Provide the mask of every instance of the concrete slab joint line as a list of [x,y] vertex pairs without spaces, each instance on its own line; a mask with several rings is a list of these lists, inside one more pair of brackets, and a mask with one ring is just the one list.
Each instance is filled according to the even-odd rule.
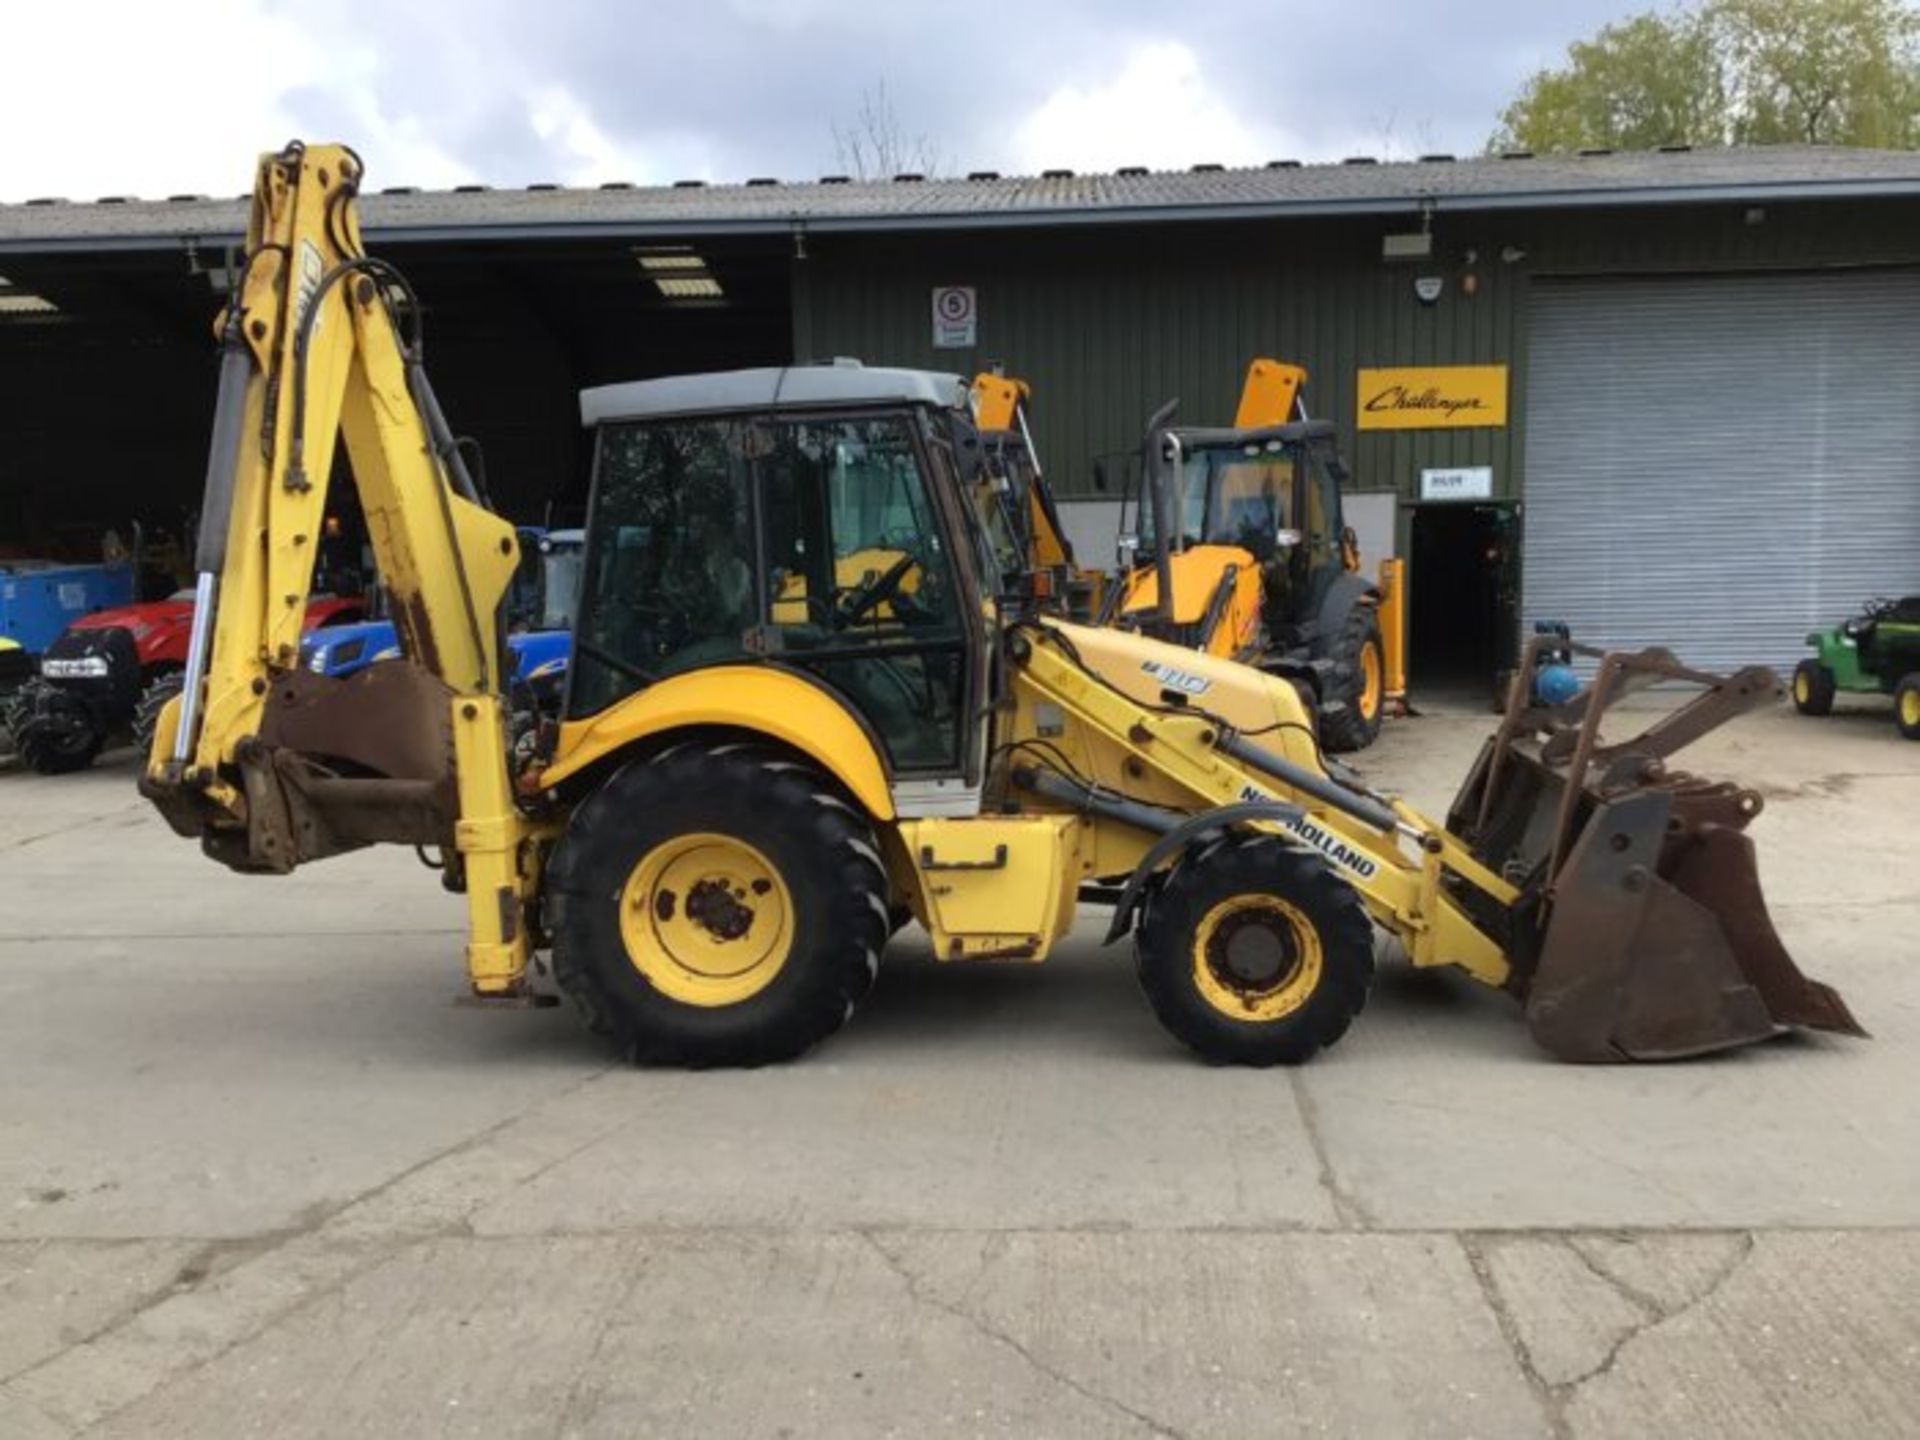
[[968,1308],[966,1302],[1005,1249],[1004,1236],[997,1247],[990,1241],[982,1248],[980,1264],[959,1301],[947,1301],[931,1292],[900,1256],[891,1251],[874,1232],[862,1229],[854,1232],[900,1281],[911,1301],[956,1319],[989,1341],[1010,1351],[1034,1371],[1084,1399],[1125,1418],[1149,1434],[1172,1440],[1186,1440],[1180,1431],[1113,1396],[1094,1389],[1040,1358],[1025,1344]]
[[1298,1068],[1289,1072],[1290,1085],[1300,1117],[1316,1163],[1318,1183],[1327,1196],[1339,1226],[1351,1230],[1364,1230],[1374,1227],[1374,1218],[1356,1196],[1341,1183],[1334,1169],[1320,1126],[1317,1108],[1307,1087],[1307,1078]]
[[[1456,1236],[1490,1309],[1522,1372],[1541,1405],[1556,1440],[1571,1440],[1573,1430],[1566,1411],[1583,1387],[1612,1373],[1627,1348],[1636,1340],[1700,1307],[1720,1292],[1754,1253],[1756,1241],[1752,1231],[1733,1232],[1734,1249],[1691,1293],[1677,1300],[1665,1301],[1617,1275],[1588,1250],[1583,1242],[1591,1238],[1572,1234],[1545,1236],[1505,1236],[1462,1233]],[[1518,1315],[1504,1294],[1490,1262],[1492,1254],[1502,1244],[1534,1244],[1549,1243],[1567,1251],[1579,1265],[1640,1314],[1641,1320],[1619,1331],[1597,1362],[1566,1379],[1556,1381],[1543,1374]]]
[[[182,1263],[172,1283],[147,1293],[88,1334],[0,1380],[0,1401],[21,1405],[72,1435],[98,1426],[167,1385],[215,1363],[265,1330],[285,1323],[340,1291],[363,1275],[430,1240],[448,1235],[471,1236],[469,1216],[497,1196],[477,1196],[450,1215],[436,1215],[430,1225],[414,1228],[402,1226],[383,1236],[351,1236],[354,1214],[376,1204],[426,1172],[480,1148],[529,1118],[523,1109],[457,1141],[362,1192],[337,1202],[310,1207],[290,1226],[262,1235],[210,1242]],[[291,1257],[303,1241],[331,1252],[345,1240],[348,1254],[335,1253],[316,1267],[323,1280],[301,1275],[301,1261],[293,1259],[292,1294],[252,1312],[246,1298],[229,1299],[233,1313],[224,1332],[208,1335],[202,1325],[189,1325],[171,1339],[172,1355],[154,1356],[155,1338],[138,1333],[143,1322],[170,1304],[195,1299],[218,1305],[220,1286],[243,1286],[276,1258]],[[75,1377],[63,1390],[56,1382],[51,1395],[84,1396],[71,1416],[49,1409],[49,1395],[35,1395],[32,1381],[84,1363],[83,1353],[118,1344],[139,1359],[119,1368],[120,1393],[108,1396]],[[601,1132],[507,1184],[507,1190],[530,1181],[604,1137]],[[545,1099],[543,1107],[563,1102],[616,1072],[609,1065]]]

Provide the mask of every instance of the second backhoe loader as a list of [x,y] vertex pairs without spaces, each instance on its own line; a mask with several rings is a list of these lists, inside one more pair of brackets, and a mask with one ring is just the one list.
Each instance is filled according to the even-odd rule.
[[[497,615],[515,565],[515,534],[474,488],[425,375],[418,308],[399,273],[361,251],[354,202],[361,165],[342,147],[294,147],[261,160],[243,269],[221,326],[224,359],[204,512],[199,618],[183,696],[163,713],[142,786],[173,826],[235,869],[274,872],[373,842],[425,846],[468,902],[468,978],[483,1003],[539,1004],[538,953],[593,1027],[637,1059],[693,1065],[752,1064],[792,1057],[839,1028],[873,983],[891,927],[903,910],[923,923],[941,962],[1040,961],[1069,930],[1082,895],[1113,907],[1109,939],[1131,935],[1142,988],[1169,1032],[1217,1063],[1299,1063],[1341,1037],[1368,997],[1378,929],[1417,966],[1451,966],[1516,996],[1548,1052],[1576,1061],[1667,1058],[1757,1041],[1791,1026],[1858,1032],[1836,994],[1799,974],[1766,920],[1745,828],[1761,804],[1755,792],[1667,772],[1668,753],[1777,688],[1764,670],[1724,679],[1685,671],[1661,654],[1602,658],[1596,686],[1550,713],[1514,701],[1444,826],[1323,766],[1299,692],[1284,679],[1150,638],[1043,616],[995,579],[1021,568],[960,377],[834,364],[648,380],[584,392],[596,456],[572,663],[561,721],[522,745],[507,730]],[[338,681],[297,668],[297,636],[337,434],[343,434],[407,658]],[[1611,699],[1651,675],[1695,682],[1700,697],[1636,738],[1600,733]]]
[[1361,573],[1357,540],[1343,518],[1341,493],[1347,477],[1333,423],[1308,419],[1301,396],[1308,372],[1298,365],[1258,358],[1249,365],[1233,426],[1215,429],[1174,426],[1170,406],[1149,422],[1131,531],[1132,563],[1112,590],[1104,621],[1251,664],[1294,681],[1313,708],[1327,749],[1354,752],[1372,743],[1389,705],[1405,695],[1405,664],[1400,561],[1385,560],[1377,583]]

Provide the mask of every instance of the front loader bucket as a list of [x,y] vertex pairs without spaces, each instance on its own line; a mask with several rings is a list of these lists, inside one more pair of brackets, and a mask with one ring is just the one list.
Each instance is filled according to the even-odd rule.
[[[1449,823],[1484,862],[1524,888],[1510,925],[1515,981],[1535,1040],[1557,1058],[1587,1062],[1673,1059],[1755,1043],[1793,1026],[1865,1035],[1835,991],[1802,975],[1775,932],[1762,897],[1747,823],[1761,810],[1761,797],[1750,789],[1666,771],[1664,760],[1674,750],[1779,692],[1771,672],[1754,668],[1727,679],[1687,670],[1663,652],[1603,656],[1594,685],[1561,707],[1529,708],[1518,693],[1456,802]],[[1692,681],[1703,692],[1627,743],[1603,744],[1598,726],[1610,700],[1661,679]]]

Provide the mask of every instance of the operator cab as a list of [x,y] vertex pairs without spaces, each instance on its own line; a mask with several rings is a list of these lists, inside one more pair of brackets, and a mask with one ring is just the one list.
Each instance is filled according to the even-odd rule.
[[667,677],[704,667],[751,662],[790,669],[834,693],[865,721],[894,773],[897,803],[911,806],[913,787],[976,804],[986,745],[982,709],[987,674],[984,599],[1005,559],[968,490],[988,491],[960,377],[839,363],[642,381],[583,392],[582,418],[598,435],[566,714],[583,720]]
[[[1288,643],[1297,617],[1315,614],[1325,590],[1343,570],[1341,485],[1346,476],[1337,452],[1337,428],[1328,421],[1310,421],[1246,430],[1168,429],[1149,436],[1150,463],[1142,497],[1137,502],[1137,563],[1152,564],[1162,549],[1157,516],[1167,516],[1170,556],[1204,545],[1234,547],[1252,556],[1262,575],[1262,612],[1275,642]],[[1163,485],[1165,492],[1164,511],[1154,492]]]

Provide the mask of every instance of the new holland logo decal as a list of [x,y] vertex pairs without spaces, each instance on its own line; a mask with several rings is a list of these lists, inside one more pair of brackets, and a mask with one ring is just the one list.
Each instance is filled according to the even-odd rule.
[[[1379,872],[1379,863],[1309,818],[1304,816],[1297,819],[1276,819],[1278,824],[1324,856],[1337,866],[1363,881],[1371,881]],[[1249,801],[1259,801],[1271,798],[1250,784],[1242,789],[1242,799]]]

